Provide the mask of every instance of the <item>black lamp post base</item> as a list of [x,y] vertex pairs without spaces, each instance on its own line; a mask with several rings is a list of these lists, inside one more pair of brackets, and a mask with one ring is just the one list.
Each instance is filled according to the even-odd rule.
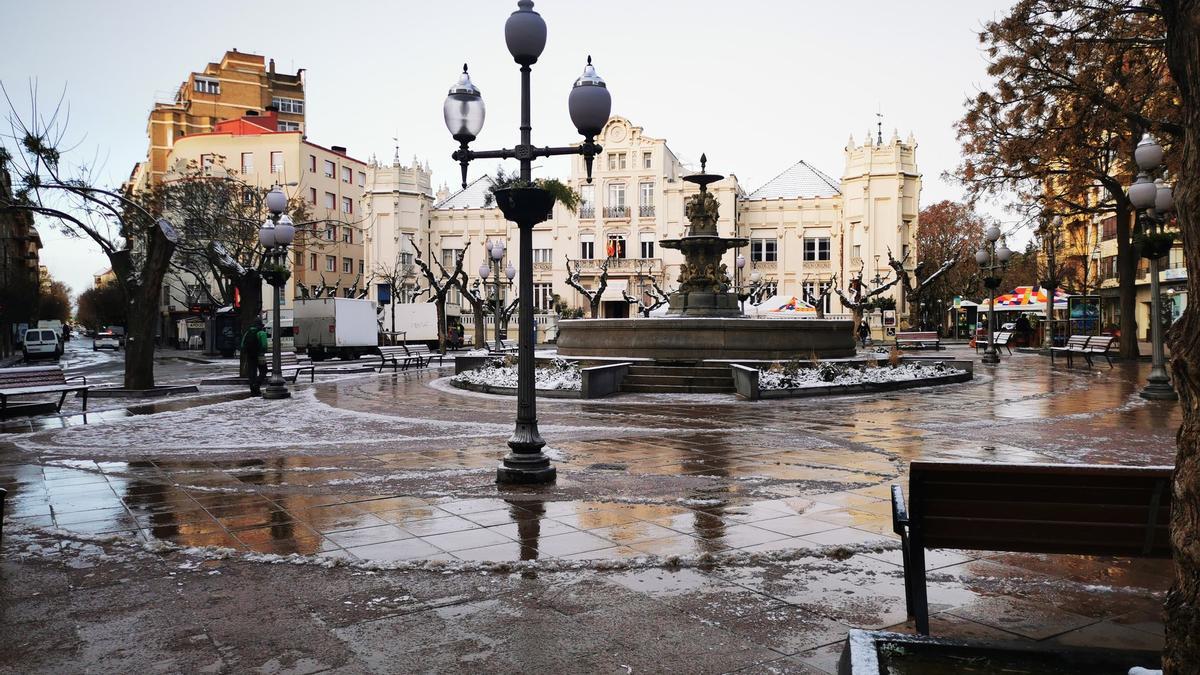
[[504,458],[497,470],[496,483],[501,484],[548,484],[556,481],[556,469],[545,455],[539,454],[528,456],[509,456]]
[[990,364],[994,365],[1000,363],[1000,357],[998,353],[992,352],[985,352],[982,357],[981,362],[985,364]]
[[1160,380],[1151,376],[1146,386],[1138,393],[1142,398],[1150,400],[1177,400],[1178,396],[1168,380]]
[[263,389],[262,398],[272,400],[290,398],[290,392],[285,385],[277,388],[270,386],[268,386]]

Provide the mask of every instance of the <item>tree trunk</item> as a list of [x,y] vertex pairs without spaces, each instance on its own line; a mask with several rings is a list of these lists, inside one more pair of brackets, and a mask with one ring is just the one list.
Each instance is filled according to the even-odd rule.
[[1178,446],[1174,473],[1171,532],[1175,566],[1175,581],[1166,603],[1166,640],[1163,663],[1167,674],[1200,673],[1200,301],[1200,207],[1200,0],[1161,0],[1167,31],[1167,56],[1171,72],[1180,92],[1183,125],[1182,162],[1174,190],[1177,215],[1187,264],[1189,303],[1182,317],[1170,332],[1171,368],[1182,411],[1182,424],[1177,436]]
[[249,356],[242,352],[240,342],[242,337],[260,316],[262,307],[262,280],[260,274],[255,270],[249,270],[235,281],[239,299],[237,340],[240,358],[239,373],[241,377],[251,377],[257,367],[257,363],[252,363]]
[[157,290],[152,292],[145,288],[139,288],[134,290],[129,303],[126,329],[124,383],[126,389],[148,389],[154,386],[153,362],[155,349],[154,340],[158,318]]
[[444,294],[436,296],[435,302],[438,325],[438,337],[439,353],[446,354],[446,299]]
[[1136,272],[1138,260],[1133,250],[1131,238],[1131,213],[1128,206],[1124,201],[1118,200],[1116,215],[1118,253],[1117,258],[1119,284],[1120,326],[1119,351],[1121,359],[1135,359],[1139,356],[1138,341],[1138,329],[1136,317],[1137,304],[1136,299]]
[[486,348],[486,321],[484,308],[482,303],[476,303],[472,305],[474,321],[474,344],[475,348],[480,349]]

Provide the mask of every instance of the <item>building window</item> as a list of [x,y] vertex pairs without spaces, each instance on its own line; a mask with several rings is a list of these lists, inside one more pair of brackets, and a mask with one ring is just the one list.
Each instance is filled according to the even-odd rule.
[[655,258],[655,240],[647,237],[647,235],[643,235],[643,237],[640,241],[640,258]]
[[336,241],[336,225],[332,224],[326,224],[325,232],[323,237],[328,241]]
[[286,132],[299,131],[299,122],[280,120],[277,123],[277,131]]
[[196,92],[210,94],[220,94],[220,82],[215,79],[199,77],[196,77],[194,81],[194,89]]
[[324,207],[328,209],[336,208],[336,194],[329,192],[325,192]]
[[812,281],[805,281],[802,285],[803,298],[805,302],[815,307],[820,306],[821,310],[826,313],[831,312],[831,303],[832,295],[827,295],[819,299],[820,294],[824,294],[831,286],[831,281],[823,281],[818,284]]
[[454,248],[442,248],[441,253],[442,265],[448,270],[452,270],[456,263],[461,250]]
[[270,154],[271,173],[278,174],[284,172],[284,166],[283,153],[280,151],[272,151]]
[[325,272],[336,272],[336,256],[326,255],[325,258]]
[[852,259],[861,259],[861,245],[852,245]]
[[826,237],[808,238],[804,238],[803,261],[830,261],[830,239]]
[[333,161],[325,160],[323,163],[324,175],[328,178],[333,178],[335,175],[335,164]]
[[243,175],[246,175],[252,173],[254,169],[253,156],[254,156],[252,152],[243,152],[241,155],[241,171]]
[[346,225],[343,229],[342,238],[342,242],[348,244],[353,244],[353,229]]
[[365,186],[366,176],[365,172],[357,172],[357,184],[360,186]]
[[777,261],[777,240],[764,238],[752,238],[750,242],[751,254],[751,262],[773,262]]
[[342,262],[342,272],[347,274],[352,273],[353,269],[353,259],[348,257],[343,257]]
[[316,205],[317,203],[317,192],[316,188],[309,187],[309,200],[311,204]]
[[654,208],[654,182],[641,182],[639,186],[639,217],[652,217],[655,215]]
[[652,168],[652,152],[643,152],[643,168],[648,169]]
[[253,189],[247,188],[242,191],[242,200],[244,205],[250,206],[254,204],[256,200],[256,195]]
[[622,259],[626,257],[626,245],[625,238],[620,235],[609,235],[606,248],[606,255],[610,258],[617,258]]
[[341,172],[341,178],[342,182],[349,184],[352,180],[352,169],[348,167],[343,166]]
[[278,112],[292,114],[304,114],[304,103],[302,100],[282,97],[272,97],[272,104]]
[[215,161],[213,154],[200,154],[200,167],[203,175],[210,175],[212,167]]
[[580,192],[579,218],[594,218],[595,214],[594,193],[594,185],[586,184],[581,186]]
[[627,154],[623,152],[618,153],[618,161],[619,169],[624,170],[627,168],[627,164],[626,160],[627,158]]
[[594,235],[581,235],[580,240],[580,258],[586,260],[594,259]]
[[625,203],[625,183],[610,183],[608,187],[607,204],[605,208],[605,217],[627,217],[628,213]]
[[553,249],[545,248],[533,249],[533,254],[534,258],[533,262],[538,263],[552,263]]
[[309,155],[309,171],[316,174],[317,168],[317,159],[315,155]]
[[353,200],[349,197],[342,197],[342,213],[347,214],[353,214]]
[[615,171],[617,168],[617,164],[616,153],[609,152],[607,156],[608,160],[608,171]]
[[553,285],[550,283],[535,283],[533,286],[535,310],[544,311],[549,311],[553,309]]
[[309,253],[309,269],[312,271],[316,271],[318,262],[317,259],[317,254],[313,253]]
[[360,259],[358,265],[358,271],[359,275],[364,274],[365,269],[365,265],[364,260]]

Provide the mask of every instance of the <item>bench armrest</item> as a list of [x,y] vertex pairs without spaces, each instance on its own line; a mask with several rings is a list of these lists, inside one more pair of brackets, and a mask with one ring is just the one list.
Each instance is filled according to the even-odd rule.
[[909,523],[909,519],[906,507],[904,501],[902,487],[898,485],[891,486],[893,531],[898,535],[904,536]]
[[64,377],[64,381],[67,382],[74,380],[81,380],[86,387],[87,383],[87,377],[83,375],[75,375],[77,376]]

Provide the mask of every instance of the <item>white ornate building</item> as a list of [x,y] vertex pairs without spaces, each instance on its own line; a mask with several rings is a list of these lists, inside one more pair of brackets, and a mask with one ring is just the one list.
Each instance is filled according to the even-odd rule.
[[[921,181],[915,158],[916,144],[911,136],[903,143],[895,135],[885,143],[880,137],[857,146],[852,137],[845,150],[845,165],[838,181],[801,160],[755,191],[747,193],[732,173],[709,187],[721,205],[718,226],[721,236],[743,236],[751,240],[740,282],[747,283],[753,268],[766,280],[778,281],[780,295],[803,297],[836,279],[841,287],[862,269],[865,277],[888,276],[887,250],[899,257],[914,250]],[[568,181],[583,197],[576,215],[557,205],[552,218],[534,228],[534,279],[537,307],[549,310],[555,293],[570,306],[587,307],[586,299],[566,283],[568,258],[579,265],[581,283],[587,288],[597,287],[603,262],[608,259],[608,281],[600,316],[630,316],[622,291],[636,297],[653,277],[668,292],[674,285],[683,256],[678,251],[661,249],[659,241],[684,235],[683,200],[697,189],[680,178],[699,167],[685,167],[663,139],[649,136],[625,118],[613,116],[599,139],[605,151],[595,159],[593,184],[586,184],[582,157],[575,157]],[[505,238],[516,266],[517,231],[487,200],[490,178],[482,175],[460,191],[431,193],[429,171],[414,162],[413,166],[370,164],[364,205],[367,270],[376,271],[411,264],[411,255],[436,256],[449,267],[460,249],[466,251],[464,268],[473,280],[486,256],[484,241]],[[376,279],[373,298],[387,298],[387,284]],[[734,278],[737,251],[730,251],[727,267]],[[425,286],[414,268],[407,284]],[[830,311],[840,312],[836,298],[829,298]],[[904,307],[898,291],[894,292],[900,310]]]

